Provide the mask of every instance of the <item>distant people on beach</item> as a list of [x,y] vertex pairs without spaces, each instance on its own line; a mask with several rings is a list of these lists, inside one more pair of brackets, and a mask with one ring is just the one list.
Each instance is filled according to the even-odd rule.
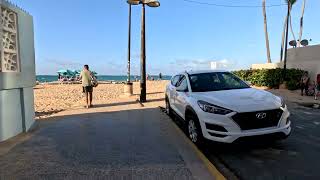
[[80,78],[82,81],[82,85],[83,93],[85,94],[86,100],[86,108],[92,107],[92,95],[93,91],[92,78],[92,74],[89,69],[89,67],[88,65],[84,65],[84,67],[81,73],[80,74]]
[[160,71],[159,76],[159,80],[162,80],[162,73]]

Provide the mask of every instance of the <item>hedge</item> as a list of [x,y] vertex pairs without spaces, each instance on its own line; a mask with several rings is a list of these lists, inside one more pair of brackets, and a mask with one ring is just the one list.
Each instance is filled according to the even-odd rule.
[[[270,88],[279,88],[279,85],[283,83],[283,79],[282,77],[283,73],[283,69],[278,68],[276,69],[272,69],[252,70],[245,70],[233,71],[233,73],[242,79],[246,81],[251,81],[252,85],[261,86],[266,86]],[[288,88],[288,89],[293,90],[298,89],[301,76],[302,76],[305,71],[297,69],[287,69],[286,74],[286,84]]]

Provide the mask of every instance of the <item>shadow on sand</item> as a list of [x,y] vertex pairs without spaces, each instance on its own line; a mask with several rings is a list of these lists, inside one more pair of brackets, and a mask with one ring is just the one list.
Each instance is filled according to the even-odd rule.
[[[141,104],[140,102],[138,99],[134,101],[123,102],[115,103],[103,104],[99,104],[93,105],[92,109],[93,108],[109,107],[118,106],[129,105],[136,104],[140,104],[140,106],[144,107],[142,106],[144,106],[142,102]],[[146,103],[150,103],[155,102],[162,101],[166,100],[164,98],[160,98],[158,99],[151,99],[146,102]]]

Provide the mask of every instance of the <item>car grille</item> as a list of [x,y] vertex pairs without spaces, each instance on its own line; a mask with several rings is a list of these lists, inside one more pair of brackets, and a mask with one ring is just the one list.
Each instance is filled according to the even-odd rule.
[[[231,118],[240,126],[240,128],[243,130],[259,129],[264,128],[273,127],[277,126],[280,119],[282,115],[283,111],[280,109],[275,109],[277,110],[260,111],[256,112],[238,113]],[[260,119],[258,115],[259,114],[265,114],[265,118],[264,116],[260,116]]]

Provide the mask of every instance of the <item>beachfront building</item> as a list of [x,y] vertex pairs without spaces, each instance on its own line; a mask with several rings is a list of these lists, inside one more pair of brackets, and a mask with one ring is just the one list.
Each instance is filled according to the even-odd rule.
[[34,97],[33,88],[36,82],[35,75],[35,59],[34,44],[33,17],[23,10],[12,4],[4,0],[0,0],[0,13],[1,17],[0,36],[1,40],[0,47],[0,142],[6,140],[23,132],[26,132],[33,126],[35,113],[34,110]]
[[[311,80],[315,80],[317,74],[320,74],[320,45],[312,45],[314,46],[309,46],[297,48],[294,48],[288,49],[287,64],[287,68],[292,68],[301,69],[309,72],[309,73]],[[252,69],[266,69],[283,68],[283,62],[279,63],[274,63],[258,64],[254,64],[252,65]]]

